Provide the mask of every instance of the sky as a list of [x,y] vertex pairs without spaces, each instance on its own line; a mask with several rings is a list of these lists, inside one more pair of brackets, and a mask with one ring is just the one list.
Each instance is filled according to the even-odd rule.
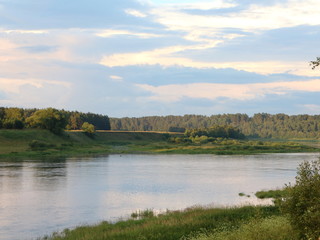
[[274,114],[283,113],[291,115],[302,114],[320,114],[320,68],[313,71],[308,63],[320,55],[319,47],[320,33],[320,0],[314,0],[138,0],[5,0],[0,0],[0,106],[9,107],[38,108],[52,107],[67,110],[105,114],[111,117],[132,117],[194,114],[209,115],[229,113],[245,113],[249,115],[262,112]]

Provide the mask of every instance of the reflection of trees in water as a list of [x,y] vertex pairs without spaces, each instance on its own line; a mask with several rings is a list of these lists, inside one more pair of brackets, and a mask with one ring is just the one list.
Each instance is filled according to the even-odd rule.
[[23,162],[1,162],[0,165],[0,177],[18,177],[22,175]]
[[23,169],[24,165],[23,162],[1,162],[0,165],[0,190],[4,190],[3,188],[11,189],[13,190],[18,188],[22,185],[23,181]]
[[64,157],[63,159],[59,159],[51,160],[53,159],[43,161],[35,162],[32,167],[34,171],[33,177],[36,189],[37,188],[39,188],[45,190],[53,190],[60,187],[60,186],[65,184],[65,179],[67,175],[67,167],[66,160]]

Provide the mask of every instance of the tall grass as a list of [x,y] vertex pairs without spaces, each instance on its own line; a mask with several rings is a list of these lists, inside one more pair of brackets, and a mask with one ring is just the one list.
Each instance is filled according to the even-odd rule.
[[218,208],[212,209],[196,208],[188,209],[184,211],[175,211],[157,216],[153,216],[152,214],[147,214],[147,217],[137,220],[130,219],[126,221],[122,221],[112,224],[113,223],[104,222],[95,226],[85,226],[79,227],[73,230],[67,230],[59,234],[53,234],[52,236],[43,238],[44,239],[57,240],[101,240],[105,239],[112,240],[171,240],[176,240],[188,237],[193,234],[194,235],[200,231],[198,230],[210,232],[223,227],[234,228],[232,227],[238,228],[245,222],[257,217],[262,217],[275,216],[279,214],[278,209],[272,206],[264,207],[259,207],[245,206],[247,207],[235,208]]
[[269,217],[260,219],[253,219],[243,224],[239,227],[225,228],[215,229],[214,233],[201,233],[197,236],[192,236],[183,240],[299,240],[297,233],[293,230],[287,218],[283,216],[273,216]]

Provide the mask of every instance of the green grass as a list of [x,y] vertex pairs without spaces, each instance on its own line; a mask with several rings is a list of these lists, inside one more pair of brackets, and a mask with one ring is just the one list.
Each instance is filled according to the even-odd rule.
[[258,145],[251,141],[237,141],[239,142],[227,144],[229,143],[222,143],[204,144],[200,145],[192,144],[173,144],[166,148],[158,149],[155,151],[160,153],[191,154],[219,154],[224,155],[239,154],[248,155],[246,154],[267,153],[277,153],[300,152],[318,152],[320,149],[313,147],[291,142],[265,142],[264,145]]
[[56,233],[51,236],[44,237],[43,239],[58,240],[101,240],[105,239],[112,240],[135,240],[139,239],[154,240],[170,240],[187,239],[191,236],[198,235],[199,231],[210,233],[223,228],[228,229],[234,229],[239,228],[245,223],[257,218],[265,218],[279,215],[278,208],[272,206],[264,207],[259,207],[248,206],[236,208],[221,208],[207,209],[198,207],[185,210],[186,211],[173,211],[157,216],[149,213],[143,218],[139,220],[130,219],[125,221],[120,221],[116,223],[103,222],[95,226],[82,226],[72,230],[66,230],[61,233]]
[[213,143],[203,144],[199,144],[173,143],[169,141],[170,137],[175,135],[170,135],[166,133],[142,132],[108,132],[106,131],[96,132],[92,137],[80,131],[70,132],[66,132],[60,136],[54,134],[45,130],[30,129],[18,130],[6,130],[0,129],[0,159],[11,159],[61,157],[86,156],[94,156],[110,154],[123,154],[138,153],[161,154],[219,154],[223,155],[232,154],[280,153],[285,152],[319,152],[318,148],[313,147],[294,142],[250,141],[226,140],[222,139]]
[[219,229],[215,229],[214,233],[201,233],[195,236],[189,237],[184,240],[299,240],[297,233],[294,231],[287,218],[283,216],[272,216],[265,218],[252,219],[240,225],[240,227],[233,227],[229,228],[223,227]]
[[275,190],[269,190],[263,191],[259,191],[255,193],[255,196],[260,199],[272,198],[276,199],[278,198],[282,198],[286,196],[287,194],[287,190],[283,189],[277,189]]

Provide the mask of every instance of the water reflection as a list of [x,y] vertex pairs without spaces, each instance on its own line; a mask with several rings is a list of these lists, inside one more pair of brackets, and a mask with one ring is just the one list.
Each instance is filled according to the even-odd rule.
[[0,162],[0,190],[1,192],[14,191],[17,189],[21,188],[22,183],[23,184],[22,180],[23,174],[23,162],[12,162],[8,163],[4,162]]
[[136,210],[150,208],[157,210],[176,209],[182,209],[197,204],[211,204],[215,206],[241,204],[250,201],[255,204],[260,202],[253,198],[239,197],[237,193],[244,192],[251,195],[257,190],[281,187],[286,183],[294,181],[297,165],[304,160],[314,160],[318,158],[318,154],[269,154],[267,155],[241,156],[187,155],[114,155],[98,158],[74,159],[63,159],[52,161],[28,161],[13,163],[0,163],[0,239],[30,239],[50,233],[54,231],[82,224],[92,224],[102,220],[116,220],[120,216],[126,216]]
[[65,179],[67,175],[67,166],[66,159],[55,159],[57,160],[46,161],[42,161],[33,163],[31,167],[31,171],[33,171],[34,188],[36,189],[48,191],[53,191],[60,188],[64,187],[66,183]]

